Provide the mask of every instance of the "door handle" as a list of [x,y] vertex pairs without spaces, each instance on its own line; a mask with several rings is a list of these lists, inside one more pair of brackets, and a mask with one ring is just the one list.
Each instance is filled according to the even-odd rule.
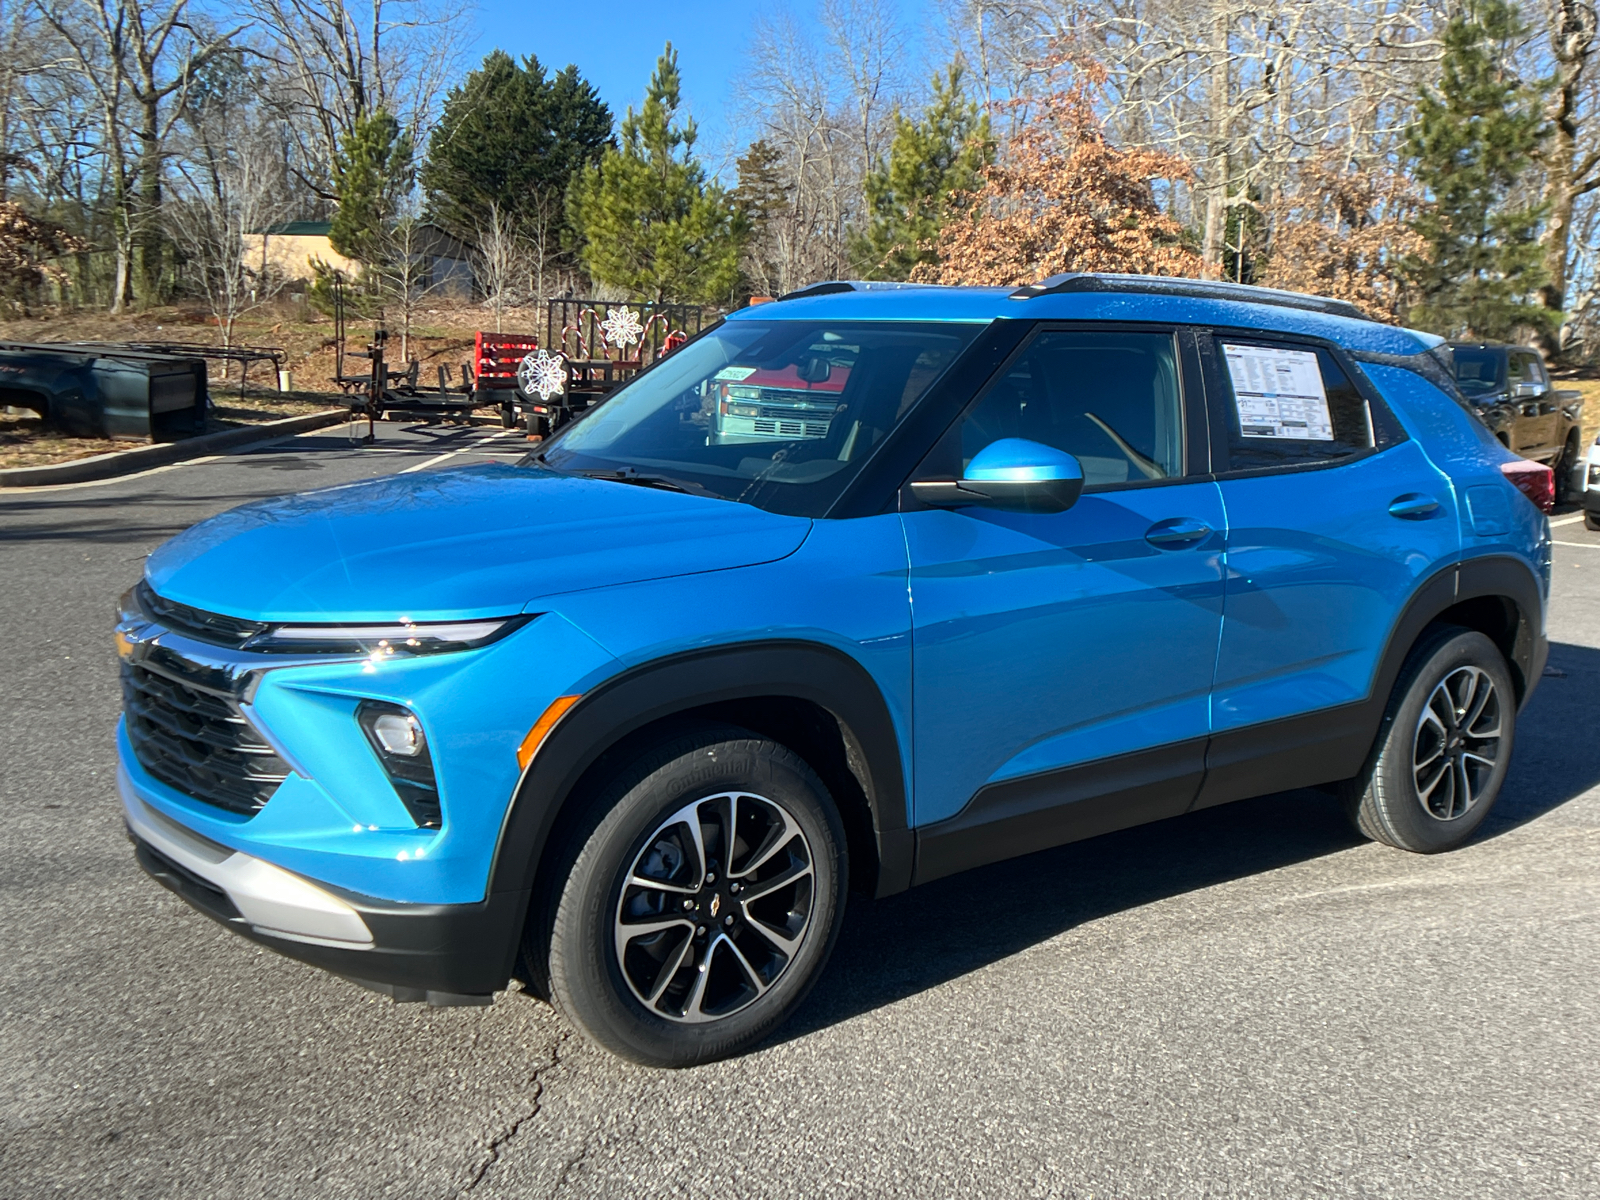
[[1433,497],[1417,493],[1409,493],[1396,498],[1390,505],[1388,511],[1395,517],[1406,519],[1420,519],[1428,517],[1438,510],[1440,505]]
[[1151,544],[1164,549],[1178,549],[1201,542],[1213,532],[1210,526],[1201,521],[1191,518],[1173,518],[1153,524],[1145,535],[1145,539]]

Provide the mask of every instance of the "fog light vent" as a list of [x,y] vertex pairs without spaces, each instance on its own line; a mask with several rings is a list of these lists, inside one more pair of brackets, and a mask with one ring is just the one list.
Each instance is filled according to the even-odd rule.
[[436,829],[442,826],[442,813],[431,755],[424,731],[416,715],[404,707],[385,702],[367,700],[357,708],[357,719],[400,799],[418,827]]

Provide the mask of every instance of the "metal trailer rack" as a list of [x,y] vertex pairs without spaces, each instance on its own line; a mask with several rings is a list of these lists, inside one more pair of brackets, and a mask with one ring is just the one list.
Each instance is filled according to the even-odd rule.
[[[437,420],[466,421],[474,410],[495,401],[480,398],[474,388],[471,364],[461,363],[461,383],[452,383],[450,367],[439,364],[436,384],[426,384],[420,381],[421,362],[413,359],[403,371],[390,368],[386,357],[389,332],[381,325],[374,330],[372,340],[362,349],[348,349],[343,273],[335,271],[333,275],[335,369],[333,381],[345,395],[353,424],[365,418],[368,427],[364,440],[373,441],[372,421],[400,416]],[[369,370],[355,374],[346,372],[345,358],[367,358]]]

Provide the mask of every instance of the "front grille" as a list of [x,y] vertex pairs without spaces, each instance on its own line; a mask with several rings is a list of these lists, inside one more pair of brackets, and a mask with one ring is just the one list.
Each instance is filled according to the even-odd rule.
[[135,756],[147,772],[164,783],[196,799],[239,814],[254,815],[289,774],[287,766],[229,700],[129,662],[121,670],[127,730]]
[[165,627],[190,638],[215,645],[237,648],[251,637],[264,631],[267,625],[195,608],[161,597],[145,583],[140,582],[137,593],[138,603],[148,617]]

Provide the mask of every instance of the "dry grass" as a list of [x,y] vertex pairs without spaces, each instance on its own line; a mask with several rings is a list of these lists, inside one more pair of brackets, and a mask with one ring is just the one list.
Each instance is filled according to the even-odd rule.
[[1555,385],[1558,389],[1582,391],[1584,398],[1584,407],[1582,417],[1582,444],[1585,448],[1593,443],[1600,430],[1600,379],[1566,379],[1556,378]]

